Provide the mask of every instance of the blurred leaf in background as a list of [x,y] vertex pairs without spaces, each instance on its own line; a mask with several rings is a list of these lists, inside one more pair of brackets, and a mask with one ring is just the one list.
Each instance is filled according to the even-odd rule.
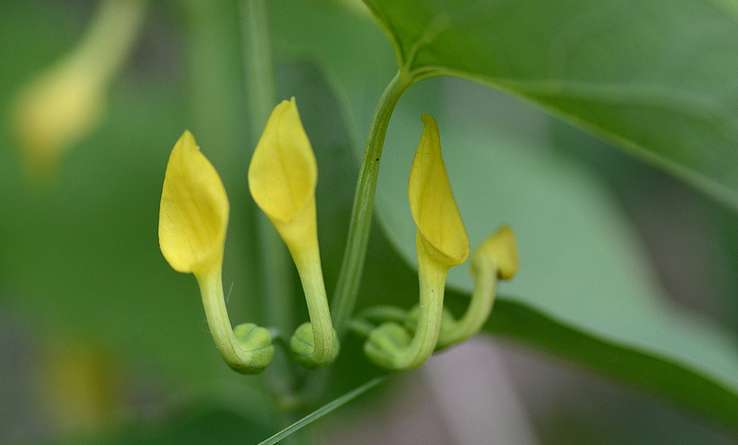
[[[244,384],[223,365],[208,336],[196,287],[190,278],[172,273],[157,250],[156,225],[163,173],[169,149],[177,136],[192,120],[187,113],[189,97],[182,72],[156,63],[159,50],[181,65],[181,35],[165,27],[146,30],[136,64],[115,84],[105,121],[67,157],[54,184],[47,187],[34,187],[21,176],[17,152],[4,124],[0,136],[4,149],[0,151],[2,221],[0,225],[0,287],[4,304],[21,314],[39,336],[88,339],[117,357],[126,372],[136,371],[166,377],[160,382],[186,384],[181,390],[195,393],[223,385]],[[15,43],[2,48],[4,58],[17,60],[2,72],[2,109],[7,112],[13,94],[25,79],[59,54],[63,53],[82,29],[81,9],[56,6],[38,8],[32,3],[13,3],[4,7],[2,18],[5,41]],[[233,284],[234,295],[248,295],[248,281],[235,278],[248,269],[246,254],[233,247],[227,254],[227,275]],[[177,22],[177,9],[155,8],[152,13]],[[245,188],[240,173],[236,183],[231,174],[228,189]],[[241,311],[246,298],[232,298],[231,304]],[[250,391],[244,389],[244,398],[248,400]]]
[[164,423],[158,423],[152,422],[134,425],[114,434],[108,434],[97,437],[74,437],[68,440],[53,442],[54,445],[71,445],[75,444],[96,445],[158,445],[169,444],[190,445],[209,443],[223,445],[239,445],[256,443],[269,434],[269,430],[238,413],[228,409],[217,406],[210,406],[206,403],[201,403],[186,409],[181,410]]
[[732,167],[738,160],[735,106],[738,102],[738,57],[736,53],[738,30],[738,7],[734,1],[653,0],[641,2],[569,0],[553,3],[543,0],[461,1],[451,4],[443,0],[394,2],[390,0],[366,0],[367,4],[396,45],[397,56],[411,71],[464,77],[489,84],[532,100],[554,113],[615,142],[619,146],[692,182],[734,207],[738,202],[738,172]]
[[26,169],[38,180],[54,175],[64,152],[75,145],[94,129],[105,112],[107,95],[111,80],[117,75],[137,37],[140,24],[145,14],[146,0],[102,0],[99,5],[83,36],[73,49],[29,81],[20,91],[14,109],[13,121],[16,139],[22,151]]

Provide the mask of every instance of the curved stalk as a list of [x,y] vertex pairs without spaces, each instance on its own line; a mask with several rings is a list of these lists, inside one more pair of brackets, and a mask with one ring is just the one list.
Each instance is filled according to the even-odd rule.
[[494,302],[497,279],[497,268],[492,260],[485,258],[479,258],[475,263],[472,270],[474,277],[475,284],[470,303],[463,317],[451,325],[449,329],[445,331],[439,340],[439,347],[443,347],[463,341],[476,334],[482,327],[489,317],[493,308]]
[[333,302],[332,309],[338,334],[342,335],[355,306],[370,233],[378,173],[386,134],[391,116],[400,97],[413,81],[411,74],[401,69],[392,79],[381,96],[370,130],[367,144],[356,187],[348,236]]
[[403,370],[417,367],[424,363],[432,354],[438,341],[443,317],[443,305],[446,279],[449,267],[441,262],[437,261],[427,252],[419,233],[416,239],[419,268],[419,299],[417,327],[411,339],[402,326],[394,322],[385,323],[371,333],[365,345],[365,352],[375,363],[386,368],[396,370]]
[[300,241],[292,239],[288,230],[281,231],[291,253],[300,277],[308,310],[310,321],[302,324],[295,332],[290,341],[291,348],[302,363],[308,366],[322,366],[332,363],[339,351],[339,343],[333,325],[324,282],[317,238],[317,229],[315,225],[315,204],[313,200],[309,205],[305,219],[312,222],[305,230],[310,233],[302,234],[298,237]]
[[207,272],[195,274],[200,288],[208,326],[216,346],[227,364],[236,371],[249,374],[260,372],[271,362],[274,351],[269,330],[250,323],[240,324],[233,329],[228,314],[224,298],[221,274],[221,270],[219,266]]

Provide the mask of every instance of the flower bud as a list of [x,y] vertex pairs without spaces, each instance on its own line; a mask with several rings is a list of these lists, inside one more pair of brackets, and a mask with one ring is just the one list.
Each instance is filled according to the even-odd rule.
[[409,199],[412,215],[426,252],[433,257],[433,261],[446,266],[451,267],[464,263],[469,253],[469,241],[457,205],[453,196],[441,152],[440,138],[437,124],[431,116],[423,114],[422,118],[425,128],[416,152],[409,181]]
[[437,126],[432,117],[423,114],[424,130],[417,148],[410,175],[409,186],[409,199],[412,215],[416,225],[416,249],[418,261],[420,298],[414,332],[411,338],[398,323],[384,323],[371,332],[365,346],[365,352],[370,359],[380,366],[391,369],[398,370],[418,367],[431,356],[437,344],[444,320],[443,304],[446,278],[449,268],[463,263],[468,255],[468,238],[455,201],[441,154],[440,138]]
[[248,172],[248,181],[251,194],[257,204],[270,220],[287,246],[299,273],[310,317],[310,323],[304,324],[296,331],[291,341],[292,348],[298,360],[307,366],[322,366],[331,363],[338,353],[339,346],[332,322],[323,278],[317,234],[315,191],[317,180],[317,165],[311,144],[303,127],[294,97],[277,105],[270,116],[252,157]]
[[168,162],[160,204],[159,231],[159,240],[162,253],[172,268],[179,272],[203,275],[221,266],[229,212],[229,204],[224,187],[217,172],[200,150],[193,136],[189,131],[185,131],[173,148]]
[[228,365],[241,373],[257,373],[270,363],[274,353],[269,332],[265,329],[249,323],[240,325],[233,329],[225,305],[221,275],[225,239],[228,221],[229,205],[225,189],[217,172],[200,150],[192,134],[186,130],[175,145],[170,155],[165,175],[160,205],[159,224],[159,243],[163,255],[172,268],[179,272],[194,274],[198,282],[209,327],[215,343]]
[[477,267],[478,264],[487,261],[493,262],[498,278],[506,280],[512,279],[517,272],[519,266],[517,248],[514,233],[507,225],[503,225],[493,234],[486,239],[475,251],[474,256],[473,267]]

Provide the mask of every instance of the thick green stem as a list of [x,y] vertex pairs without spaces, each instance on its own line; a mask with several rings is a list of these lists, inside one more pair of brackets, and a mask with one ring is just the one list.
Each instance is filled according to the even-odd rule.
[[406,362],[401,364],[401,368],[412,368],[420,366],[431,356],[436,346],[440,332],[442,319],[446,277],[448,272],[448,268],[436,262],[425,252],[421,253],[421,249],[425,249],[419,235],[417,235],[418,264],[419,270],[419,313],[417,327],[411,343],[406,351]]
[[323,277],[317,231],[316,205],[313,199],[290,223],[276,223],[276,227],[287,245],[299,274],[309,314],[310,322],[302,324],[296,331],[290,341],[291,348],[296,355],[296,359],[308,367],[321,366],[326,366],[334,361],[338,353],[339,345],[332,321]]
[[365,345],[364,350],[368,357],[378,365],[393,370],[404,370],[418,367],[424,363],[432,354],[438,342],[443,316],[443,304],[446,278],[448,271],[448,266],[435,260],[429,253],[419,233],[416,240],[419,276],[419,301],[417,326],[411,339],[403,326],[393,322],[384,323],[371,332]]
[[381,97],[371,126],[368,140],[356,187],[348,236],[338,281],[336,287],[332,308],[336,329],[339,335],[343,335],[355,306],[363,269],[371,227],[376,187],[381,157],[387,130],[392,113],[401,95],[412,82],[412,76],[402,69],[394,76]]

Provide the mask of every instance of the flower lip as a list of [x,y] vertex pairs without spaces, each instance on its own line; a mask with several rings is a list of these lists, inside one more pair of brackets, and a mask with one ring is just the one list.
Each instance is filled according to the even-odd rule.
[[412,215],[426,251],[436,260],[449,267],[463,263],[469,255],[469,243],[467,234],[452,192],[444,162],[442,157],[439,132],[435,120],[427,114],[422,114],[424,129],[414,158],[409,181],[409,198]]
[[162,254],[175,271],[199,273],[207,271],[221,264],[228,220],[229,208],[227,196],[222,182],[216,170],[200,150],[193,135],[189,131],[185,131],[173,147],[167,164],[160,205],[158,237]]
[[491,235],[478,247],[474,253],[474,259],[477,264],[480,260],[487,259],[493,261],[497,269],[497,274],[498,278],[507,280],[512,279],[519,269],[519,264],[516,239],[514,234],[508,225],[502,225],[496,232]]
[[309,202],[314,199],[314,193],[317,182],[317,163],[310,142],[302,124],[294,96],[290,101],[285,100],[276,106],[269,118],[255,150],[248,171],[248,181],[251,194],[258,205],[271,219],[285,223],[293,220]]

